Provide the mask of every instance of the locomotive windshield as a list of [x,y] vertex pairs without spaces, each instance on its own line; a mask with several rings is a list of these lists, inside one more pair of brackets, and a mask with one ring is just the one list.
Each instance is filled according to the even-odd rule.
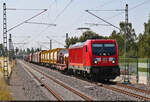
[[116,53],[115,44],[111,43],[106,43],[108,44],[92,44],[92,51],[94,55],[101,56],[109,56],[117,54]]

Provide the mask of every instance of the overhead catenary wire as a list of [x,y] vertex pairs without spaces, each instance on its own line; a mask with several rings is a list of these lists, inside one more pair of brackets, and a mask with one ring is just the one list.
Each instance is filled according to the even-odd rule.
[[64,8],[56,17],[54,20],[54,22],[63,14],[65,10],[69,7],[73,0],[70,0],[70,1]]
[[146,0],[144,1],[141,3],[140,3],[135,6],[131,8],[130,7],[130,11],[135,9],[136,8],[145,4],[149,2],[150,2],[150,0]]
[[34,18],[47,11],[47,9],[44,9],[43,11],[37,14],[26,20],[21,23],[20,23],[13,27],[9,29],[8,29],[7,33],[8,32],[21,25],[30,20]]
[[120,28],[112,24],[100,17],[99,17],[93,13],[87,10],[85,10],[85,11],[99,19],[108,24],[120,30],[122,30]]
[[[150,0],[146,0],[130,8],[130,7],[128,12],[129,12],[140,6],[144,5],[146,3],[150,2]],[[114,18],[120,16],[123,12],[120,12],[108,18],[106,20],[109,20]],[[111,10],[105,10],[105,11],[111,11]],[[98,11],[98,10],[95,10],[95,11]],[[101,10],[99,10],[100,12]],[[118,11],[116,10],[116,11]],[[122,9],[123,10],[123,9]],[[91,10],[92,11],[92,10]],[[93,11],[94,11],[94,10]],[[102,10],[103,11],[103,10]],[[113,10],[112,10],[113,11]]]
[[[150,0],[147,0],[143,2],[139,4],[138,4],[135,6],[131,8],[130,7],[130,11],[146,3],[150,2]],[[126,9],[116,9],[114,10],[88,10],[91,11],[124,11]]]
[[[72,2],[74,0],[70,0],[70,1],[64,8],[56,17],[54,21],[55,22],[64,12]],[[39,33],[40,34],[46,31],[50,26],[49,24],[48,26]],[[59,44],[63,45],[63,46],[65,45],[59,42]],[[57,42],[59,41],[55,40],[53,40]],[[51,4],[52,5],[54,2]],[[33,41],[32,39],[31,41]],[[55,0],[55,2],[56,2],[56,1]],[[51,6],[50,5],[50,7],[51,7]],[[38,37],[39,37],[39,36],[38,35]]]
[[[48,31],[48,28],[52,26],[48,25],[47,26],[47,27],[41,30],[37,35],[40,35],[36,37],[38,38],[39,36],[40,38],[41,33],[44,33],[47,29]],[[53,5],[54,2],[55,4],[55,0],[50,4],[48,11],[49,10],[50,10],[52,5]],[[29,41],[30,43],[35,40],[32,40],[35,38],[31,38],[31,40]],[[49,11],[48,14],[49,19],[50,19],[49,15]]]
[[38,43],[37,41],[38,45],[42,46],[47,49],[50,49],[48,47],[44,45],[39,42]]
[[[130,10],[127,12],[130,12],[136,8],[145,4],[146,3],[150,2],[150,0],[146,0],[142,2],[128,9]],[[124,12],[120,12],[106,19],[107,20],[112,19],[122,14]]]
[[88,25],[99,26],[97,25],[106,26],[111,26],[107,24],[103,24],[93,23],[84,23]]
[[113,10],[88,10],[91,11],[125,11],[125,9],[115,9]]
[[35,22],[26,22],[24,23],[35,24],[39,24],[52,26],[56,26],[56,24],[43,23]]
[[6,8],[6,10],[19,10],[30,11],[30,10],[33,11],[34,10],[38,11],[41,10],[39,11],[43,10],[47,10],[45,9],[25,9],[13,8]]
[[56,42],[61,45],[65,46],[65,44],[63,44],[63,43],[49,37],[50,36],[45,36],[48,38]]

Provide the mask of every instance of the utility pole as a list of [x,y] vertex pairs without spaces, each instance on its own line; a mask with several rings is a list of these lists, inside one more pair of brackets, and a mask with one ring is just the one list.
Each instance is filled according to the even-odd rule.
[[[125,83],[129,83],[129,66],[126,65],[126,50],[127,52],[126,46],[126,42],[127,34],[129,33],[128,26],[128,5],[127,3],[125,9],[115,10],[116,11],[125,11],[125,29],[124,32],[125,36],[124,40],[125,38],[124,43],[124,50],[125,48],[124,58],[125,72],[124,81]],[[96,15],[88,10],[85,10],[85,11],[99,19],[113,27],[119,29],[120,31],[124,31],[123,30],[116,26],[107,21]],[[115,11],[113,10],[102,10],[105,11]]]
[[52,50],[52,40],[50,38],[50,50]]
[[129,77],[129,66],[127,66],[127,60],[126,62],[127,53],[126,55],[127,48],[126,44],[127,38],[126,40],[127,36],[128,32],[129,34],[128,27],[128,4],[126,4],[125,11],[125,32],[124,30],[125,34],[125,38],[124,43],[125,43],[124,47],[125,51],[124,57],[125,71],[124,83],[129,83],[130,82]]
[[66,33],[66,48],[68,46],[69,48],[68,43],[68,33]]
[[4,49],[4,53],[3,58],[4,56],[3,63],[4,77],[4,78],[8,79],[8,73],[9,75],[8,70],[8,64],[7,57],[8,53],[7,48],[7,23],[6,10],[6,3],[3,3],[3,43]]
[[11,57],[12,51],[12,47],[11,49],[12,45],[11,47],[12,43],[12,41],[11,34],[9,34],[9,60],[11,60],[12,55]]

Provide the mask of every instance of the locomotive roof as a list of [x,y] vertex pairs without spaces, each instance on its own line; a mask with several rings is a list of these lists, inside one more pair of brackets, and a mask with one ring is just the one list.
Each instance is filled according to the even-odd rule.
[[81,47],[82,46],[86,43],[84,42],[79,42],[75,44],[70,46],[69,48]]
[[91,41],[114,41],[116,40],[108,39],[89,39],[84,42],[79,42],[75,44],[70,46],[69,48],[73,48],[80,47],[84,46],[85,43]]

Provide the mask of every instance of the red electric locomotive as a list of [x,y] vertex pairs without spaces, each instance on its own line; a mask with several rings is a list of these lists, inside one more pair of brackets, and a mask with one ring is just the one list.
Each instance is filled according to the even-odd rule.
[[118,48],[117,44],[115,40],[107,40],[97,39],[95,40],[87,40],[87,41],[82,43],[78,43],[74,45],[72,45],[69,49],[69,63],[68,67],[69,71],[79,74],[88,75],[92,75],[92,77],[98,79],[102,80],[106,79],[107,80],[111,79],[115,79],[116,77],[120,75],[120,70],[118,60],[119,60],[118,55]]

